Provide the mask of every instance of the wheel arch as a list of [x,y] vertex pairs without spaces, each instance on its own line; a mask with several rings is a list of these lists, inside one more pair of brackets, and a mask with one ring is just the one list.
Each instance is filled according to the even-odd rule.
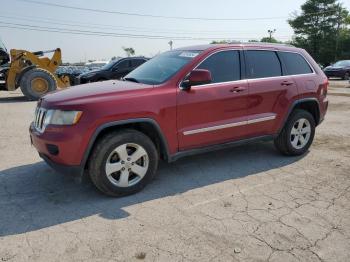
[[161,158],[167,161],[170,159],[170,155],[167,141],[160,127],[156,121],[150,118],[138,118],[134,119],[124,120],[106,123],[98,127],[95,131],[90,140],[86,151],[85,152],[81,163],[81,167],[85,169],[89,158],[94,147],[97,141],[106,134],[113,131],[122,129],[133,129],[139,131],[143,133],[150,138],[155,145],[159,153]]
[[319,101],[315,98],[302,98],[304,99],[299,99],[293,102],[293,103],[290,107],[281,127],[280,128],[278,134],[280,133],[288,120],[293,111],[297,109],[301,109],[307,111],[313,115],[316,125],[317,126],[320,122],[320,108]]

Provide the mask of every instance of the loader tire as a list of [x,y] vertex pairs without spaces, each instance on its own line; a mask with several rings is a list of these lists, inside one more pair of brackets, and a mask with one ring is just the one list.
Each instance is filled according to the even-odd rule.
[[27,71],[22,77],[20,81],[20,87],[23,94],[30,100],[37,100],[44,95],[52,91],[56,90],[57,86],[57,82],[53,74],[46,70],[38,68],[34,68],[34,69]]

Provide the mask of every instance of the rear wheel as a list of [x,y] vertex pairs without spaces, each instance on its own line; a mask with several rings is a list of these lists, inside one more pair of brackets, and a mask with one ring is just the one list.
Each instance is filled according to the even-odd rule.
[[151,140],[144,134],[135,130],[122,130],[124,131],[113,132],[108,134],[98,141],[92,152],[89,162],[89,171],[91,179],[97,188],[104,193],[111,196],[121,196],[133,194],[143,189],[152,179],[156,172],[158,164],[158,154],[155,146]]
[[348,72],[346,72],[343,78],[345,80],[349,80],[350,78],[350,73]]
[[34,68],[36,69],[32,69],[24,74],[21,79],[20,83],[20,87],[22,92],[28,99],[33,100],[37,100],[41,97],[49,92],[54,91],[57,87],[57,83],[55,77],[49,72],[45,70],[38,68]]
[[292,113],[287,122],[285,126],[279,135],[274,142],[277,149],[282,153],[286,155],[301,155],[305,153],[309,148],[312,144],[315,133],[315,121],[313,116],[308,112],[304,110],[297,109]]

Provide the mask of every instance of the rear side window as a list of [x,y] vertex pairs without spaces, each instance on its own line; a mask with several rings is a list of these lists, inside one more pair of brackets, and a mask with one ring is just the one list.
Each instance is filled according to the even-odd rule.
[[234,50],[230,51],[222,51],[214,54],[210,56],[200,64],[197,68],[200,69],[205,69],[210,71],[212,76],[212,83],[216,83],[233,81],[240,80],[240,63],[239,52]]
[[272,51],[258,51],[253,50],[251,51],[246,51],[246,57],[248,70],[248,74],[249,78],[263,78],[270,77],[281,76],[282,74],[281,64],[277,56],[276,52]]
[[137,67],[144,63],[146,61],[143,59],[134,59],[132,60],[131,61],[131,67]]
[[313,73],[313,72],[309,65],[306,61],[300,54],[288,52],[280,52],[279,54],[286,68],[286,74],[289,75],[293,75],[306,74]]
[[115,66],[115,69],[119,69],[118,70],[122,69],[126,69],[130,67],[129,63],[131,62],[129,60],[125,60],[123,61],[122,61]]

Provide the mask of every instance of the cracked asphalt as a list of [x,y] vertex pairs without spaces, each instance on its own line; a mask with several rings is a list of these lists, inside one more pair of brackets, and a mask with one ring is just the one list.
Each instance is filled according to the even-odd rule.
[[157,178],[143,191],[135,195],[117,199],[110,198],[98,193],[87,179],[80,184],[69,177],[55,173],[39,158],[34,148],[30,146],[28,130],[35,106],[35,102],[28,102],[17,92],[1,92],[0,97],[0,261],[272,261],[301,261],[305,262],[330,261],[350,262],[350,96],[330,96],[330,108],[325,122],[317,129],[315,141],[308,154],[302,157],[285,157],[278,154],[271,143],[257,143],[187,158],[171,164],[161,163]]

